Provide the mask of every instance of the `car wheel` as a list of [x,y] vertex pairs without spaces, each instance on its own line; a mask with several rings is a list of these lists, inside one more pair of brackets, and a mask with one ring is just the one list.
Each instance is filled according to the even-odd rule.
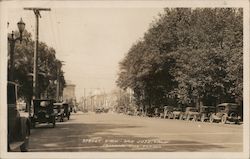
[[171,119],[171,114],[169,112],[167,115],[167,119]]
[[183,116],[182,113],[179,117],[179,120],[182,120]]
[[195,114],[192,120],[192,121],[196,122],[194,121],[197,121],[197,116]]
[[210,123],[213,123],[214,121],[213,115],[211,115],[209,119]]
[[31,122],[31,128],[35,128],[36,123],[35,122]]
[[20,151],[23,152],[28,152],[29,142],[29,129],[27,126],[26,130],[26,134],[25,137],[24,142],[20,147]]
[[205,114],[202,114],[201,118],[201,122],[204,122],[205,120]]
[[55,128],[55,124],[56,126],[55,122],[56,124],[55,119],[52,124],[53,124],[53,128]]
[[227,119],[226,115],[223,115],[221,119],[221,123],[224,124],[226,124]]

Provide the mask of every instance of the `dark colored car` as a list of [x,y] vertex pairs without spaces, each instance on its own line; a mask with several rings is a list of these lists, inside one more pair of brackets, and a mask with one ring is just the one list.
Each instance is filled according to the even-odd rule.
[[210,115],[213,113],[215,113],[216,109],[216,107],[212,106],[201,106],[200,108],[200,112],[199,119],[201,122],[208,121],[210,119]]
[[170,119],[173,118],[173,113],[174,107],[172,106],[164,106],[164,120],[166,118]]
[[65,118],[66,116],[69,121],[70,118],[70,114],[71,116],[70,111],[70,107],[68,103],[63,103],[64,113],[63,111],[63,115]]
[[34,110],[33,116],[31,116],[31,123],[33,128],[35,128],[37,122],[38,124],[42,123],[46,123],[50,124],[50,122],[53,126],[54,129],[55,125],[55,114],[53,108],[54,107],[53,104],[54,103],[53,100],[45,99],[35,99],[37,100],[33,100],[33,104]]
[[13,82],[8,82],[7,85],[7,96],[8,116],[8,151],[11,151],[19,147],[21,152],[25,152],[28,151],[29,140],[30,132],[30,121],[28,117],[23,117],[17,109],[17,101],[16,103],[17,97],[17,85]]
[[103,113],[104,112],[104,108],[96,108],[95,113]]
[[60,120],[58,121],[63,122],[64,120],[65,114],[64,110],[65,112],[65,108],[64,103],[53,103],[53,109],[55,116],[55,120]]
[[197,120],[199,116],[199,112],[197,108],[193,107],[186,107],[186,108],[185,112],[184,112],[180,114],[180,118],[178,119],[183,120],[183,119],[189,121],[191,118],[194,122],[195,121]]
[[216,106],[216,113],[211,114],[210,118],[210,122],[219,121],[224,124],[229,121],[230,122],[236,122],[234,123],[238,124],[241,118],[240,113],[240,106],[238,104],[234,103],[223,103]]

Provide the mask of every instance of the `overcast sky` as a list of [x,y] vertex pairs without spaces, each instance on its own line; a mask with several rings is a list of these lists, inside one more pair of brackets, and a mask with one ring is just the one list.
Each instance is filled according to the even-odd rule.
[[[115,83],[119,69],[118,64],[128,51],[133,43],[140,39],[147,30],[154,19],[158,18],[158,14],[164,10],[161,8],[51,8],[50,12],[41,11],[41,15],[39,33],[40,31],[39,40],[56,49],[56,55],[59,60],[65,61],[63,68],[66,80],[69,80],[76,85],[76,94],[77,98],[83,96],[84,88],[86,88],[86,92],[98,88],[110,91],[116,87]],[[25,11],[21,9],[11,9],[8,15],[8,20],[10,24],[8,29],[9,33],[12,29],[17,29],[16,24],[20,19],[21,16],[26,24],[26,29],[34,35],[35,21],[34,13],[31,11]]]

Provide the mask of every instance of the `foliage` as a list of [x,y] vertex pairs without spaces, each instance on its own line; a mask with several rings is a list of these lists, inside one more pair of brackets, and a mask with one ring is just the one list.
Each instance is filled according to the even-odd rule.
[[224,8],[198,8],[194,9],[186,8],[167,9],[158,17],[160,18],[152,23],[150,29],[145,33],[144,37],[133,45],[126,56],[120,63],[120,72],[117,80],[117,84],[120,88],[125,89],[130,88],[134,91],[134,95],[137,105],[160,106],[167,104],[175,105],[180,104],[189,105],[197,104],[197,101],[201,101],[205,104],[214,105],[220,102],[229,102],[242,101],[243,75],[243,13],[242,9]]
[[[31,37],[31,34],[24,30],[23,36],[23,40],[21,44],[20,41],[16,41],[15,45],[14,56],[14,81],[19,84],[19,96],[24,99],[25,99],[28,104],[32,98],[32,82],[34,49],[34,42]],[[56,98],[56,86],[55,82],[57,78],[57,72],[58,68],[61,63],[56,57],[56,53],[54,49],[48,46],[45,43],[41,42],[39,43],[38,52],[38,91],[40,97],[47,93],[47,98]],[[62,70],[60,70],[60,75],[62,83],[63,89],[65,82]],[[19,37],[19,32],[17,31],[14,33],[15,37]]]

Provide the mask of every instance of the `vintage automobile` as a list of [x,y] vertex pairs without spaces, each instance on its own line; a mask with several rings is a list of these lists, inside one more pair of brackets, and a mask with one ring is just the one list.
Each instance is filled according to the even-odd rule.
[[70,111],[70,107],[68,103],[63,103],[63,109],[64,107],[63,115],[65,118],[66,116],[69,121],[70,118],[70,114],[71,116]]
[[53,110],[53,105],[54,101],[53,100],[45,99],[35,99],[34,101],[33,99],[33,104],[34,112],[32,116],[31,117],[31,124],[34,129],[36,125],[36,123],[40,124],[41,123],[46,123],[50,124],[50,122],[53,126],[54,129],[56,123],[55,118],[55,114]]
[[189,121],[191,118],[194,122],[195,121],[198,119],[199,113],[198,109],[194,107],[186,107],[185,112],[182,112],[180,115],[179,119],[182,120],[184,119],[185,120]]
[[95,113],[103,113],[104,112],[104,108],[100,107],[99,107],[95,109]]
[[164,106],[164,120],[166,118],[170,119],[173,118],[173,111],[174,107],[172,106]]
[[23,152],[27,152],[29,143],[30,129],[31,124],[29,118],[25,116],[21,116],[23,115],[17,110],[17,85],[13,82],[8,82],[7,85],[7,96],[8,116],[8,148],[7,146],[8,151],[12,151],[18,148],[20,148],[20,151]]
[[210,119],[210,115],[215,112],[216,108],[213,106],[201,106],[200,109],[199,113],[200,113],[198,121],[199,120],[202,122],[208,121]]
[[61,122],[65,121],[64,120],[65,114],[64,110],[65,112],[65,107],[63,102],[59,102],[61,103],[53,103],[53,109],[55,116],[55,120],[59,120]]
[[220,122],[224,124],[227,123],[228,121],[231,122],[236,122],[234,123],[238,124],[241,118],[240,113],[240,106],[238,104],[234,103],[223,103],[216,106],[216,113],[212,113],[210,117],[210,121],[211,123],[215,121],[222,121]]
[[180,119],[180,115],[181,115],[183,109],[180,107],[175,107],[177,108],[173,108],[173,112],[172,113],[173,119]]

